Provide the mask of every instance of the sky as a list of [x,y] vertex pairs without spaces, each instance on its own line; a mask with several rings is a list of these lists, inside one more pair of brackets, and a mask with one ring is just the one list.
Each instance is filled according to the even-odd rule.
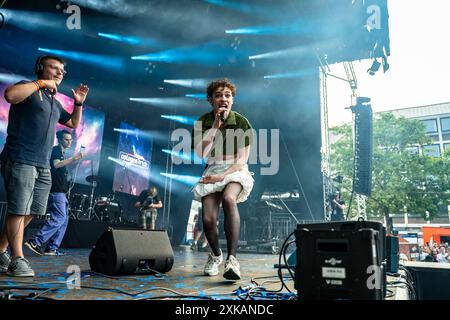
[[[374,112],[441,103],[450,102],[450,29],[448,18],[450,11],[450,0],[388,0],[391,56],[387,58],[391,68],[384,74],[382,68],[373,76],[369,75],[367,71],[372,64],[372,60],[353,61],[358,84],[357,96],[370,97],[372,106]],[[331,127],[353,120],[350,109],[344,109],[351,104],[351,92],[349,83],[327,76],[329,121]],[[345,72],[342,64],[330,65],[332,74],[345,78]]]

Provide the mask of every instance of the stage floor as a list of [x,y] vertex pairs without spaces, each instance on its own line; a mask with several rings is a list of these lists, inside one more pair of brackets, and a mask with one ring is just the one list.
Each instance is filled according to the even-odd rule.
[[[259,285],[268,290],[279,290],[282,286],[273,264],[278,264],[278,255],[266,254],[238,253],[238,258],[241,265],[242,280],[234,282],[225,280],[220,272],[218,276],[211,277],[203,275],[203,267],[207,257],[207,252],[192,251],[188,246],[174,247],[174,267],[164,276],[150,275],[138,275],[114,277],[108,277],[91,272],[88,259],[90,249],[67,249],[65,256],[37,256],[25,248],[25,255],[30,262],[36,274],[35,278],[19,278],[9,277],[5,274],[0,274],[0,290],[4,292],[9,291],[17,296],[25,296],[36,293],[35,299],[80,300],[124,300],[147,299],[218,299],[241,300],[236,292],[240,287],[244,288],[252,284],[252,279]],[[263,291],[255,293],[254,298],[262,300],[285,299],[292,298],[294,294],[290,294],[284,289],[278,294]],[[73,272],[79,268],[81,272],[80,283],[81,288],[77,289],[69,288],[78,286],[76,281],[67,281],[74,279]],[[296,292],[287,270],[283,269],[284,279],[292,292]],[[223,271],[223,263],[220,270]]]

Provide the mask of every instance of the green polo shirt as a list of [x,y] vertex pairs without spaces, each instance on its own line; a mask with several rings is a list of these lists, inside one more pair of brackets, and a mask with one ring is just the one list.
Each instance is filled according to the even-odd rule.
[[[213,157],[224,155],[236,155],[239,150],[252,144],[253,140],[253,131],[250,122],[243,116],[237,112],[231,111],[225,122],[225,124],[220,127],[216,135],[213,148],[210,155]],[[201,129],[196,125],[193,130],[192,139],[192,148],[195,148],[195,143],[199,143],[207,130],[211,129],[214,122],[214,112],[212,111],[201,116],[197,121],[202,123]],[[221,135],[219,138],[219,131]]]

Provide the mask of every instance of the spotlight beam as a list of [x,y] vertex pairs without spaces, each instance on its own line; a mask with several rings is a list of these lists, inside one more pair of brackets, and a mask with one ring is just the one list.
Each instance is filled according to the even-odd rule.
[[257,26],[253,26],[234,29],[226,30],[225,33],[230,34],[258,35],[299,35],[302,31],[299,22],[289,24],[272,26],[274,25]]
[[263,59],[270,59],[291,58],[297,58],[302,55],[306,54],[310,49],[311,48],[303,46],[299,46],[297,47],[290,48],[283,50],[275,51],[261,54],[252,56],[248,56],[250,60]]
[[161,115],[161,118],[178,122],[184,124],[190,125],[194,125],[197,118],[185,116],[171,115]]
[[182,183],[186,185],[191,186],[195,185],[200,179],[202,177],[198,176],[182,175],[181,175],[165,173],[161,172],[160,174],[171,179]]
[[201,90],[204,90],[207,85],[213,79],[204,79],[198,78],[200,79],[165,79],[163,83],[167,83],[184,87]]
[[84,63],[91,64],[97,66],[103,67],[103,68],[119,70],[123,69],[124,65],[124,59],[117,57],[105,55],[95,54],[83,52],[70,51],[54,49],[42,48],[38,48],[39,51],[47,53],[54,54],[60,56],[64,58],[70,59]]
[[151,105],[164,108],[173,107],[179,107],[192,106],[193,104],[192,100],[187,97],[175,97],[153,98],[142,98],[130,97],[129,100],[135,102],[143,103],[144,104]]

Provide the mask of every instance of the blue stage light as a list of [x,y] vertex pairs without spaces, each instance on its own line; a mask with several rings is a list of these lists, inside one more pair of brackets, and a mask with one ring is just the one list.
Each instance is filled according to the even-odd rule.
[[144,38],[133,36],[127,36],[116,34],[102,33],[98,33],[99,36],[102,37],[116,41],[131,44],[129,45],[139,46],[143,46],[156,47],[158,48],[163,46],[163,44],[159,41],[155,39],[148,38]]
[[193,106],[193,101],[190,99],[186,97],[174,97],[152,98],[141,98],[129,97],[130,101],[132,101],[164,108],[179,107],[184,107]]
[[302,31],[300,23],[296,22],[291,24],[271,26],[256,26],[246,27],[235,29],[226,30],[225,32],[228,34],[237,34],[260,35],[299,35]]
[[205,93],[199,93],[195,94],[187,94],[184,96],[191,98],[206,100],[207,98],[207,94]]
[[275,51],[257,55],[252,56],[248,56],[250,60],[261,59],[269,59],[290,58],[297,58],[297,59],[301,56],[307,53],[311,50],[311,48],[307,46],[297,46],[299,47],[295,47],[282,50]]
[[116,41],[120,42],[124,42],[133,45],[138,45],[142,44],[142,40],[140,38],[131,36],[124,36],[116,34],[100,33],[98,33],[98,36],[110,39]]
[[204,160],[198,157],[196,153],[194,152],[193,151],[188,154],[174,152],[174,151],[167,149],[162,149],[163,152],[171,155],[174,157],[181,159],[189,164],[196,163],[201,164],[205,164]]
[[264,79],[274,79],[293,78],[300,78],[316,73],[314,72],[318,72],[318,69],[307,69],[305,70],[304,70],[293,72],[282,73],[278,74],[268,75],[264,76]]
[[246,53],[242,50],[235,50],[230,46],[228,46],[221,41],[217,41],[208,43],[193,47],[182,47],[136,56],[131,57],[132,60],[137,60],[168,63],[188,64],[211,65],[221,64],[225,62],[237,62],[238,60],[242,60],[246,58]]
[[217,56],[214,52],[210,52],[198,50],[185,50],[181,49],[179,50],[170,50],[156,53],[152,53],[138,56],[134,56],[130,59],[135,60],[139,60],[156,62],[175,63],[190,63],[207,64],[218,63],[223,62],[223,58]]
[[201,178],[200,176],[182,175],[173,174],[165,173],[161,172],[160,174],[164,176],[168,177],[174,180],[182,183],[186,185],[191,186],[195,185],[200,179]]
[[64,15],[60,15],[48,13],[44,13],[32,11],[13,10],[7,9],[2,9],[2,12],[5,16],[5,23],[16,27],[24,30],[37,32],[43,30],[49,33],[49,29],[55,29],[51,31],[53,32],[58,29],[62,30],[66,30],[66,18]]
[[65,58],[97,66],[109,69],[121,70],[124,66],[124,59],[117,57],[105,55],[95,54],[83,52],[70,51],[53,49],[42,48],[38,48],[39,51],[56,55]]
[[184,116],[172,115],[161,115],[161,119],[162,118],[175,121],[180,123],[190,125],[194,125],[197,119],[193,117]]
[[201,90],[204,90],[208,84],[213,79],[167,79],[163,81],[165,82],[163,83],[167,83],[184,87]]
[[109,156],[108,159],[108,160],[112,161],[130,171],[137,174],[138,175],[147,179],[149,178],[150,174],[149,170],[133,164],[132,163],[128,163],[120,159]]

